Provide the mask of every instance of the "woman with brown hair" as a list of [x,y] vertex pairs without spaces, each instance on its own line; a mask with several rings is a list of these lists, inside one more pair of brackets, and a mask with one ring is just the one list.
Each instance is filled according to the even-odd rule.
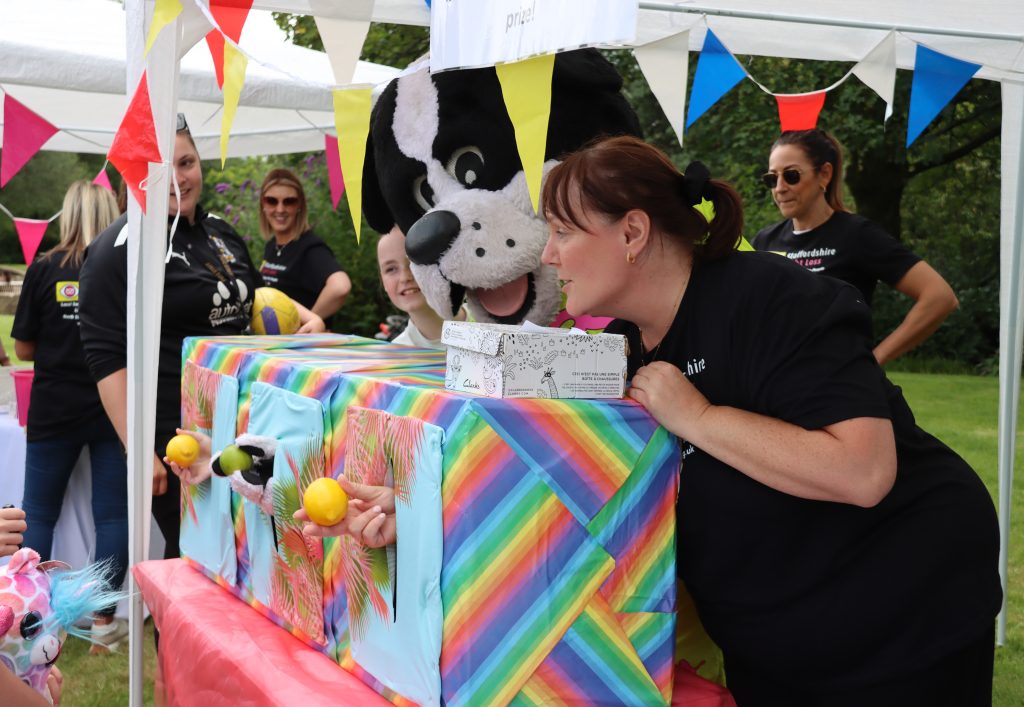
[[784,132],[774,143],[769,158],[769,171],[762,177],[785,220],[760,230],[752,241],[753,248],[783,254],[809,270],[849,282],[861,291],[864,301],[870,308],[877,282],[881,280],[915,301],[903,321],[874,347],[875,358],[883,365],[909,351],[927,339],[959,305],[953,290],[937,271],[876,224],[847,210],[842,199],[842,148],[834,137],[821,129]]
[[260,192],[260,231],[266,242],[263,262],[260,270],[266,285],[278,289],[318,315],[330,326],[330,318],[340,309],[351,289],[351,282],[329,248],[313,231],[308,221],[308,208],[304,190],[297,176],[288,169],[270,170],[263,181]]
[[692,595],[704,626],[723,651],[728,685],[739,705],[975,705],[991,699],[993,620],[1000,606],[997,525],[992,501],[977,475],[957,454],[916,426],[910,408],[871,355],[870,314],[857,290],[844,282],[815,275],[775,254],[736,251],[743,225],[739,195],[696,162],[681,175],[664,154],[634,138],[620,137],[597,143],[565,158],[547,177],[541,202],[551,231],[542,259],[558,270],[570,314],[617,317],[606,331],[627,336],[630,395],[682,441],[683,458],[677,507],[677,571]]

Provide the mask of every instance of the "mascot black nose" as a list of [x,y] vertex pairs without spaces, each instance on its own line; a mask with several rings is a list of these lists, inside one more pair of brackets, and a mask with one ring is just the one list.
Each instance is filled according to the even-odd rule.
[[450,211],[441,210],[428,213],[414,223],[406,235],[406,251],[409,258],[413,263],[420,265],[429,265],[437,263],[459,234],[461,230],[461,224],[457,216]]

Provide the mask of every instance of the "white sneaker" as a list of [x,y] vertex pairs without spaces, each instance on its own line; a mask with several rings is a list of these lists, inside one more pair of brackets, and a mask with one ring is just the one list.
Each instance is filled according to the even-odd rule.
[[90,654],[96,655],[114,652],[121,641],[127,637],[129,632],[128,620],[119,618],[115,618],[112,622],[104,624],[93,622],[91,630],[91,637],[94,643],[90,648]]

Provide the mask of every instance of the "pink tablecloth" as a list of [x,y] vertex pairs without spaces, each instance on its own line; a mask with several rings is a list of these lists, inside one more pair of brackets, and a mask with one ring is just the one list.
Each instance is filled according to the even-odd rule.
[[132,569],[160,633],[160,659],[169,705],[205,707],[217,704],[255,707],[264,705],[314,707],[322,705],[391,705],[387,701],[328,658],[298,640],[201,575],[183,560],[145,561]]

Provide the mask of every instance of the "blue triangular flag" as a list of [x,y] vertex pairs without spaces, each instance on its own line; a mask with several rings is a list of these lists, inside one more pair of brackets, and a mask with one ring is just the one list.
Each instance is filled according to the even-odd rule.
[[981,65],[960,60],[940,53],[917,44],[908,120],[908,129],[906,145],[908,148],[979,69]]
[[708,29],[699,58],[689,101],[686,125],[687,129],[704,113],[741,80],[746,76],[745,71],[712,31]]

